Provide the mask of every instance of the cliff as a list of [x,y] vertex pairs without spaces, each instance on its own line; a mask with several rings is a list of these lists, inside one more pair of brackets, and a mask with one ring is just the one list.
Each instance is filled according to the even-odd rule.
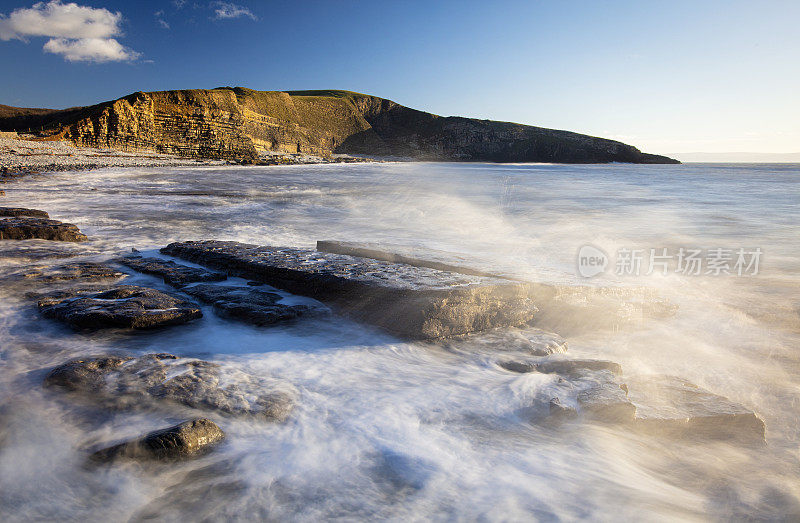
[[198,158],[252,160],[267,152],[304,153],[325,156],[335,153],[409,157],[420,160],[461,161],[589,163],[623,162],[636,163],[679,163],[667,157],[643,153],[634,147],[620,142],[569,132],[511,123],[456,117],[443,117],[405,107],[389,100],[347,91],[262,91],[225,87],[211,90],[188,90],[135,93],[120,99],[91,106],[61,110],[27,109],[0,106],[0,130],[34,133],[46,139],[66,139],[79,146],[108,147],[123,150],[145,150]]

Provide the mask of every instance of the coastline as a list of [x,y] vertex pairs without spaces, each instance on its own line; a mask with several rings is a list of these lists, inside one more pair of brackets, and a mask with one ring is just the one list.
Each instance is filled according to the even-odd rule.
[[235,162],[226,160],[198,159],[145,151],[128,152],[107,148],[77,147],[65,141],[43,141],[23,138],[0,137],[0,182],[29,174],[64,171],[83,171],[109,167],[167,167],[192,166],[256,165],[260,166],[335,163],[364,163],[380,161],[368,158],[338,155],[329,158],[316,156],[296,154],[273,154],[258,159]]

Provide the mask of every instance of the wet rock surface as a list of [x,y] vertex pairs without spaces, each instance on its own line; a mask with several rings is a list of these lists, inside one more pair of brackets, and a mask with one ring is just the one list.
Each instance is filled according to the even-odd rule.
[[678,377],[663,375],[639,376],[626,379],[629,400],[636,406],[636,426],[641,430],[654,434],[675,437],[696,437],[718,439],[732,439],[758,441],[763,441],[765,437],[765,424],[753,411],[722,396],[713,393]]
[[39,302],[39,310],[46,317],[61,320],[77,330],[94,330],[114,327],[136,329],[146,329],[181,324],[203,316],[198,306],[181,298],[153,289],[135,286],[120,286],[109,290],[86,296],[59,293],[49,297],[42,298]]
[[283,297],[276,293],[252,287],[242,287],[222,285],[201,284],[181,289],[186,293],[198,299],[203,302],[213,304],[215,311],[221,316],[261,326],[271,325],[277,323],[293,320],[303,315],[324,313],[322,309],[306,305],[287,305],[278,303]]
[[166,428],[151,432],[139,438],[117,444],[95,452],[90,456],[91,460],[97,462],[107,462],[122,459],[144,460],[153,459],[182,459],[194,457],[210,451],[212,447],[223,440],[225,436],[222,430],[212,421],[206,418],[197,418]]
[[139,272],[161,276],[164,282],[177,287],[181,287],[190,283],[205,282],[214,282],[226,280],[228,276],[222,273],[209,271],[205,269],[182,265],[170,260],[165,260],[153,257],[128,256],[117,259],[116,261]]
[[34,209],[23,208],[5,207],[0,207],[0,217],[35,217],[49,219],[49,214],[45,211]]
[[75,225],[54,220],[24,216],[0,219],[0,240],[19,240],[38,239],[54,241],[75,242],[87,241],[87,237]]
[[636,406],[631,403],[627,396],[627,387],[608,371],[603,371],[596,374],[587,387],[577,393],[577,403],[581,414],[590,419],[603,422],[620,423],[629,423],[633,421],[636,413]]
[[520,373],[538,372],[550,374],[551,373],[573,376],[598,371],[608,371],[615,375],[622,375],[622,369],[619,364],[606,360],[582,359],[577,359],[573,360],[526,361],[517,361],[511,360],[498,362],[498,365],[510,371]]
[[267,283],[290,292],[311,297],[332,305],[355,318],[378,326],[401,336],[413,338],[438,338],[461,335],[493,328],[522,325],[532,320],[536,309],[528,297],[526,285],[501,279],[458,274],[432,269],[336,254],[324,254],[316,251],[251,245],[236,242],[202,241],[173,243],[162,249],[163,253],[206,265],[232,274]]
[[529,356],[542,357],[566,352],[568,348],[568,342],[560,335],[538,328],[530,327],[528,328],[518,328],[497,329],[470,335],[457,337],[447,341],[442,345],[450,350],[512,353],[517,352]]
[[137,358],[111,355],[74,359],[54,368],[44,379],[45,386],[59,388],[78,393],[83,393],[88,399],[114,409],[134,407],[150,404],[178,404],[198,409],[211,410],[232,415],[254,416],[270,420],[281,421],[286,419],[294,407],[294,392],[288,385],[248,374],[228,372],[218,364],[207,361],[181,357],[165,353],[143,355]]
[[22,277],[27,280],[32,280],[44,283],[52,283],[68,281],[92,281],[123,278],[125,274],[107,265],[93,262],[74,262],[52,267],[38,267],[26,270],[22,273]]

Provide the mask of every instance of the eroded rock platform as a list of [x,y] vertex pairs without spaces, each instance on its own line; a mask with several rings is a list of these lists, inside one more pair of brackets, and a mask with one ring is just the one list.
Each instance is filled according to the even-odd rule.
[[390,332],[409,338],[441,338],[466,334],[498,327],[519,326],[531,321],[536,310],[525,284],[491,277],[459,274],[440,270],[337,254],[326,254],[311,250],[261,246],[232,242],[208,241],[174,243],[162,249],[163,253],[268,284],[287,291],[317,299],[357,319],[380,327]]

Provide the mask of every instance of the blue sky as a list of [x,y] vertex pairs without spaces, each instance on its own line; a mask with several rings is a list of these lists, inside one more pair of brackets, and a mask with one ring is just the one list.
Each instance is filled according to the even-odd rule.
[[[91,104],[139,91],[240,85],[261,90],[318,89],[347,89],[386,97],[409,106],[441,114],[497,119],[571,130],[623,140],[651,152],[725,151],[800,152],[800,1],[588,2],[573,1],[481,2],[463,1],[390,2],[370,1],[144,1],[78,0],[70,11],[66,2],[32,8],[33,1],[1,0],[0,19],[0,104],[58,108]],[[92,23],[81,25],[80,16],[94,17]]]

